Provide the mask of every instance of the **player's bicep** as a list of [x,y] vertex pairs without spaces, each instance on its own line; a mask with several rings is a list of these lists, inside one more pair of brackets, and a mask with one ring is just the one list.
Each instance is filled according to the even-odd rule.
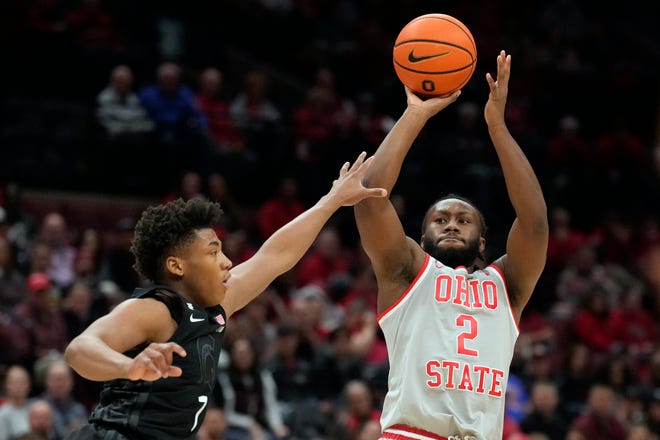
[[389,201],[385,203],[360,203],[354,206],[355,217],[362,247],[377,271],[380,268],[386,271],[388,267],[399,266],[411,257],[407,238],[404,229],[392,204]]
[[546,232],[540,229],[536,231],[523,230],[516,219],[511,228],[507,241],[504,268],[506,279],[511,293],[515,295],[516,303],[523,306],[527,303],[543,271],[546,262],[548,238]]
[[166,305],[159,301],[152,299],[130,299],[121,303],[108,314],[93,322],[85,331],[86,335],[96,337],[116,351],[121,353],[147,342],[166,342],[177,325],[172,318]]

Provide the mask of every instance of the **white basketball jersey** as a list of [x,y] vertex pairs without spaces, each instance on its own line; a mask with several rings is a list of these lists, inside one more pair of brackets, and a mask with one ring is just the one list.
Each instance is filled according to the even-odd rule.
[[428,255],[425,263],[417,277],[396,303],[379,315],[378,320],[386,341],[390,363],[387,394],[384,401],[381,420],[383,429],[396,425],[403,425],[424,430],[442,436],[464,439],[493,440],[502,438],[506,388],[509,369],[519,331],[508,298],[505,281],[500,269],[493,265],[470,274],[465,268],[450,269]]

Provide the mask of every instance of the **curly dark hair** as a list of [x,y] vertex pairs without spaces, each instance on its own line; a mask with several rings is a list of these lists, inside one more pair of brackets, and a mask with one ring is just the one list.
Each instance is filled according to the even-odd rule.
[[138,274],[150,281],[157,282],[164,277],[164,261],[167,255],[194,239],[194,232],[199,229],[208,228],[219,222],[223,213],[219,203],[196,198],[185,201],[180,198],[166,204],[147,207],[135,227],[135,231],[130,250],[135,258],[134,268]]

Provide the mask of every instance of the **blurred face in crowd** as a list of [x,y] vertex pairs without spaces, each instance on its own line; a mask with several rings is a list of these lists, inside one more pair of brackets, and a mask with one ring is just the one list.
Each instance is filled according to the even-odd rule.
[[31,387],[30,376],[25,368],[18,366],[13,366],[8,369],[5,381],[5,389],[7,397],[13,400],[22,401],[28,397]]

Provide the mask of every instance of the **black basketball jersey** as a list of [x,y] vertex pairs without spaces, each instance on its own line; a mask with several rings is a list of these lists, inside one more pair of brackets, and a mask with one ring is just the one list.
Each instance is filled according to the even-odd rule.
[[[133,298],[154,297],[167,305],[173,318],[179,325],[169,342],[176,342],[185,349],[187,356],[183,358],[174,353],[173,365],[182,368],[182,375],[153,381],[135,381],[120,379],[104,383],[99,403],[90,416],[90,422],[104,432],[103,438],[156,439],[193,439],[204,417],[216,379],[216,374],[227,315],[221,306],[206,308],[198,307],[167,287],[161,286],[135,289]],[[125,354],[134,358],[144,347],[140,347]],[[111,431],[117,432],[117,437],[112,436]]]

